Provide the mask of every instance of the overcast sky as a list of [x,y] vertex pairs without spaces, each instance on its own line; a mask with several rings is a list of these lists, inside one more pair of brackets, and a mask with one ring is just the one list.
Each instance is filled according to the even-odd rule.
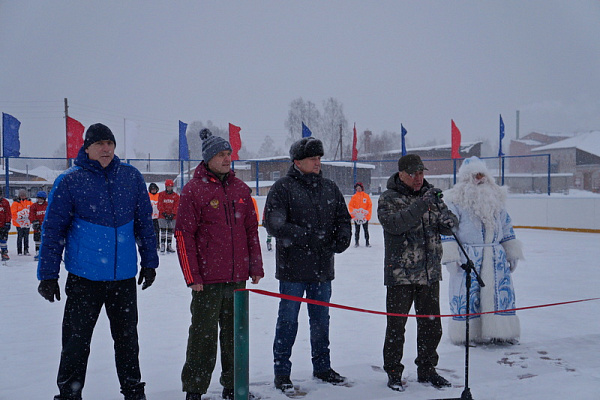
[[136,120],[147,138],[136,144],[136,150],[161,158],[178,134],[178,121],[209,121],[225,129],[230,122],[240,126],[243,144],[255,152],[267,134],[282,146],[287,134],[284,125],[291,101],[299,97],[322,108],[323,101],[332,96],[342,103],[350,127],[355,121],[358,131],[400,131],[401,122],[408,130],[409,144],[416,145],[435,139],[450,143],[450,119],[454,119],[465,141],[489,138],[497,143],[499,114],[503,114],[507,137],[515,137],[516,110],[520,110],[520,136],[534,130],[550,132],[600,131],[600,0],[470,1],[251,1],[94,1],[0,0],[0,111],[12,114],[22,122],[20,134],[22,156],[49,156],[65,138],[63,98],[69,98],[69,114],[87,126],[96,122],[106,123],[117,135],[117,151],[122,142],[124,119]]

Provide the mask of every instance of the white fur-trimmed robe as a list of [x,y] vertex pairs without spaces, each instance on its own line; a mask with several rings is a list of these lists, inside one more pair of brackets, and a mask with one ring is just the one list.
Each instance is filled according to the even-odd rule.
[[[480,219],[467,210],[447,201],[448,208],[459,218],[459,225],[456,234],[486,286],[481,288],[476,279],[472,280],[469,312],[473,313],[511,309],[515,308],[515,294],[508,260],[515,261],[523,258],[521,244],[515,237],[510,217],[505,209],[498,213],[490,230]],[[494,339],[507,340],[519,339],[520,333],[520,325],[518,317],[514,311],[471,317],[469,321],[470,332],[469,337],[471,342],[488,342]],[[459,267],[467,260],[452,236],[443,236],[444,252],[442,261],[450,273],[449,288],[451,314],[466,314],[466,292],[465,271]],[[449,323],[449,334],[453,344],[463,344],[465,340],[465,317],[453,317]]]

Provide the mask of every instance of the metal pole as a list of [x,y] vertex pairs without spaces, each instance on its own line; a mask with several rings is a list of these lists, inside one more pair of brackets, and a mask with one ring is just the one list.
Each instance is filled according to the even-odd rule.
[[68,102],[67,98],[64,98],[64,102],[65,120],[65,125],[66,145],[66,168],[68,169],[70,166],[70,164],[68,156],[68,142],[69,144],[68,135]]
[[234,400],[249,400],[249,321],[248,314],[249,312],[248,291],[235,291],[234,294]]

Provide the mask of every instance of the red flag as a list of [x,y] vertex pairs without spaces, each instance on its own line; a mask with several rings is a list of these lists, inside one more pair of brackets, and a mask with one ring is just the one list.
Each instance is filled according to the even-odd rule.
[[79,150],[83,145],[84,142],[83,135],[85,129],[83,125],[78,121],[72,118],[67,116],[67,158],[76,158]]
[[451,120],[451,157],[452,159],[456,159],[461,158],[461,156],[459,152],[461,141],[461,133],[455,124],[453,120]]
[[357,137],[356,126],[354,123],[353,136],[352,156],[352,161],[357,161],[358,152],[357,145]]
[[239,159],[238,151],[241,149],[242,144],[240,134],[241,128],[230,123],[229,124],[229,141],[232,148],[232,152],[231,159],[234,161]]

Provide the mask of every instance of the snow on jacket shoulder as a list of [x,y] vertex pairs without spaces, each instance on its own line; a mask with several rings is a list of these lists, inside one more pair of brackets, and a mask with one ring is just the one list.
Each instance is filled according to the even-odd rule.
[[106,168],[102,168],[98,161],[90,160],[82,147],[73,166],[57,178],[50,193],[42,233],[42,239],[37,277],[41,280],[58,278],[63,249],[65,266],[69,272],[87,279],[98,281],[122,280],[134,277],[137,273],[136,242],[140,253],[142,267],[156,268],[159,264],[154,233],[151,217],[152,209],[142,174],[130,164],[121,163],[117,155]]
[[186,184],[181,193],[175,231],[179,260],[187,286],[195,284],[207,284],[245,281],[251,276],[264,276],[258,231],[258,221],[250,194],[250,189],[246,184],[236,177],[233,171],[228,174],[224,181],[220,181],[215,175],[208,170],[205,163],[201,162],[196,169],[193,179]]

